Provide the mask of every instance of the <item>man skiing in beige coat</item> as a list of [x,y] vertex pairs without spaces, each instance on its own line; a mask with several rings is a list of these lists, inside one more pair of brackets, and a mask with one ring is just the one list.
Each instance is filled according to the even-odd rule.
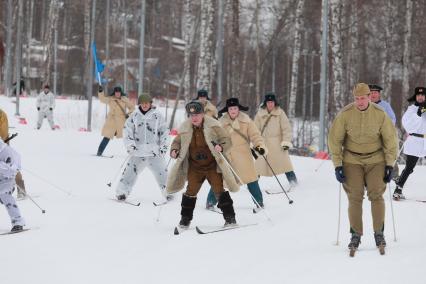
[[394,162],[396,158],[398,145],[395,129],[388,115],[378,106],[369,100],[370,89],[365,83],[358,83],[353,90],[354,102],[344,107],[337,115],[331,127],[328,138],[328,144],[335,170],[336,179],[341,183],[348,197],[349,203],[348,211],[350,224],[350,231],[352,235],[349,247],[352,256],[358,247],[363,234],[362,207],[365,189],[371,205],[375,241],[382,254],[386,245],[383,233],[384,229],[385,207],[383,196],[386,188],[386,183],[390,182]]

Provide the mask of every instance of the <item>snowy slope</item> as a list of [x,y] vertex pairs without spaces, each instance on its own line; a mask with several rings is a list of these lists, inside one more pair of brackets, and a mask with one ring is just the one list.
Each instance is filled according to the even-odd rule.
[[[335,247],[337,229],[338,189],[331,163],[327,161],[315,172],[321,161],[308,158],[292,157],[301,184],[291,195],[295,203],[290,206],[283,195],[264,195],[267,212],[274,222],[268,222],[264,214],[251,214],[252,204],[247,190],[243,187],[239,193],[233,194],[238,223],[258,222],[257,226],[209,235],[199,235],[193,230],[174,237],[173,228],[180,219],[180,192],[174,201],[160,209],[153,206],[151,202],[160,200],[161,196],[152,174],[148,171],[142,172],[130,198],[143,202],[138,208],[110,200],[115,194],[106,184],[112,180],[126,156],[121,140],[112,140],[105,153],[115,155],[113,159],[93,157],[101,137],[98,129],[102,126],[102,111],[94,118],[95,132],[77,132],[78,127],[84,127],[85,119],[74,101],[57,102],[62,114],[69,113],[58,117],[58,124],[67,126],[58,131],[50,131],[46,123],[41,131],[34,130],[35,114],[33,101],[21,99],[21,114],[28,119],[29,125],[20,125],[14,115],[14,106],[8,98],[0,97],[0,106],[7,111],[11,124],[19,134],[11,144],[22,154],[23,174],[28,191],[46,211],[45,215],[28,200],[18,202],[29,227],[37,228],[17,235],[0,236],[0,266],[2,273],[0,283],[80,283],[326,283],[426,283],[426,276],[422,271],[426,250],[426,204],[406,201],[394,204],[398,242],[394,243],[388,191],[386,195],[387,214],[385,234],[389,246],[385,256],[380,256],[374,245],[371,217],[368,201],[365,202],[365,232],[360,249],[355,258],[349,258],[346,246],[349,240],[346,196],[342,193],[342,215],[340,245]],[[222,216],[205,210],[204,206],[208,188],[206,183],[199,195],[193,224],[210,225],[223,224]],[[426,191],[421,186],[426,168],[419,167],[407,183],[406,195],[411,198],[426,199]],[[5,209],[0,208],[0,231],[11,229]],[[279,189],[273,178],[262,178],[260,182],[262,189]],[[284,177],[280,176],[282,183],[288,185]]]

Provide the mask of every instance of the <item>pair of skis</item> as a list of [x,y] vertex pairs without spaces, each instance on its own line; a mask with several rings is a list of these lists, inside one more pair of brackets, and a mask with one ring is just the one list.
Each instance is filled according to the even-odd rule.
[[[378,248],[380,255],[384,255],[385,253],[385,247],[384,245],[380,245],[376,248]],[[355,256],[355,252],[359,249],[355,248],[350,248],[349,251],[349,255],[350,257],[354,257]]]
[[[119,203],[123,203],[129,205],[137,207],[141,205],[141,202],[132,200],[120,200],[112,198],[111,200],[115,201]],[[163,206],[163,205],[167,204],[167,201],[161,201],[159,202],[153,202],[153,205],[157,207],[159,206]]]
[[[235,225],[227,226],[196,226],[195,228],[197,233],[200,234],[207,234],[220,232],[247,227],[257,225],[257,223],[254,223],[250,224]],[[186,231],[190,230],[190,228],[182,228],[178,226],[176,226],[174,230],[174,235],[179,235]]]

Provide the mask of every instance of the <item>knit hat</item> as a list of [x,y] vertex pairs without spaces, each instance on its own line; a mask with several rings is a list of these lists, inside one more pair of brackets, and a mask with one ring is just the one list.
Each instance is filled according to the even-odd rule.
[[361,96],[368,95],[370,94],[370,90],[367,84],[363,83],[359,83],[357,84],[356,84],[352,92],[353,96],[357,97]]
[[147,103],[152,103],[152,98],[148,93],[144,93],[138,97],[138,104]]
[[204,113],[204,108],[200,101],[194,100],[190,102],[185,106],[186,111],[188,115],[195,114],[199,114]]

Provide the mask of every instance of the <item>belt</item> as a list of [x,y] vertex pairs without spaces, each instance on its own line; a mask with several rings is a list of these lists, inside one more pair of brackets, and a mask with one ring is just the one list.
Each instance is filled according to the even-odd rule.
[[381,150],[382,149],[379,149],[373,152],[367,153],[359,153],[351,151],[347,149],[344,150],[347,151],[353,154],[361,156],[366,156],[371,155]]
[[421,138],[425,138],[425,135],[423,134],[411,133],[408,135]]

